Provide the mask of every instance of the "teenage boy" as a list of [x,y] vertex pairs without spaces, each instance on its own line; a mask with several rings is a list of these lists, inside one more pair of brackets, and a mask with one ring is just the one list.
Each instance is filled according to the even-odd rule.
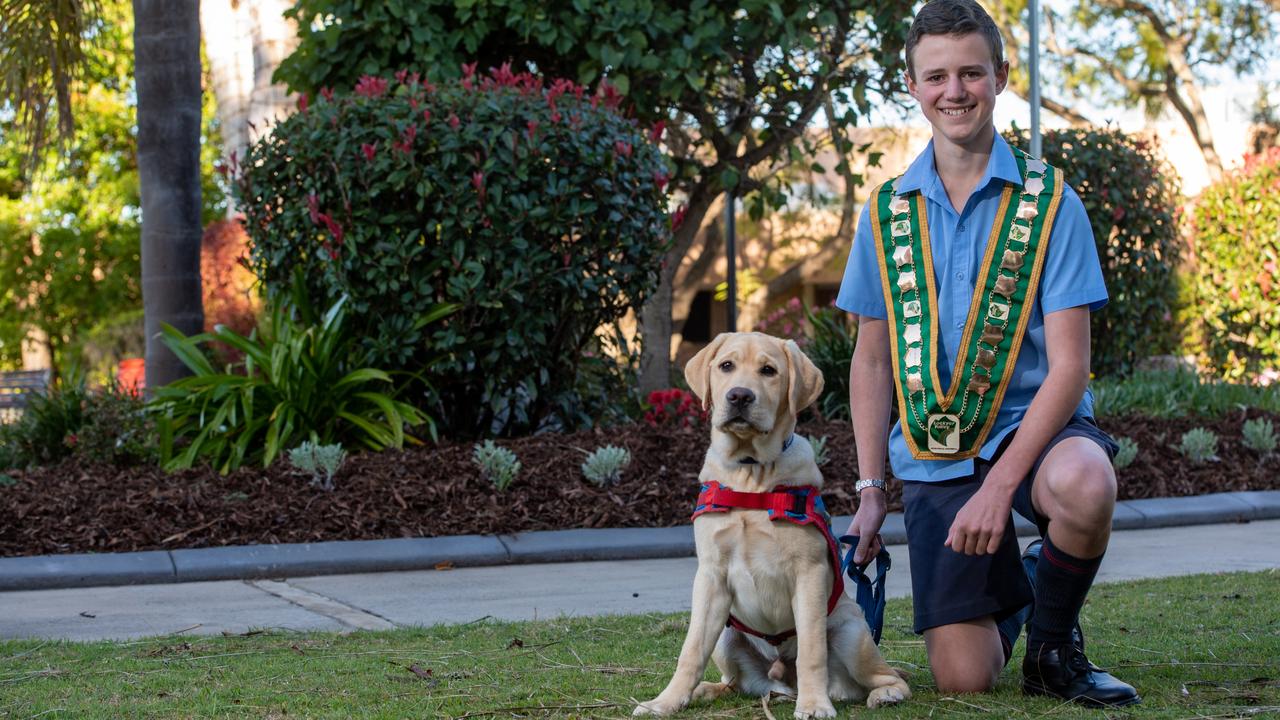
[[[837,304],[858,317],[859,326],[851,370],[851,399],[859,472],[859,507],[848,532],[861,538],[854,557],[860,562],[874,556],[886,510],[882,476],[886,452],[903,489],[913,588],[915,631],[925,636],[929,662],[940,692],[982,692],[993,688],[1034,598],[1023,670],[1023,691],[1111,707],[1140,701],[1134,689],[1086,661],[1077,619],[1108,542],[1117,487],[1110,459],[1117,446],[1093,423],[1089,378],[1089,312],[1105,304],[1107,296],[1088,218],[1081,202],[1059,171],[1011,149],[995,131],[991,114],[1009,76],[1000,35],[990,16],[974,0],[933,0],[916,15],[906,45],[908,89],[932,127],[932,141],[901,176],[878,187],[860,218]],[[1036,522],[1044,543],[1027,557],[1034,588],[1019,556],[1010,509]],[[888,426],[895,385],[899,423]]]

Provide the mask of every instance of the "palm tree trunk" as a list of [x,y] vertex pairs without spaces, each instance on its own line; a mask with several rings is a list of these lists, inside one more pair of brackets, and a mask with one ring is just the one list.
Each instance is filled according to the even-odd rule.
[[152,389],[187,375],[186,367],[157,339],[161,323],[167,323],[188,334],[199,333],[203,326],[200,271],[201,201],[199,154],[201,126],[201,76],[199,14],[198,3],[190,0],[133,0],[135,19],[135,71],[138,105],[138,164],[142,212],[141,260],[146,342],[146,386]]

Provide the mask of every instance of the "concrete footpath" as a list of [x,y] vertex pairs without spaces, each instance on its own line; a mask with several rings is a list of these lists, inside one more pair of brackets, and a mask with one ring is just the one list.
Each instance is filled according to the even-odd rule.
[[[0,638],[121,639],[158,635],[241,633],[256,629],[342,631],[470,622],[486,618],[517,620],[570,616],[687,611],[694,569],[690,527],[655,530],[581,530],[488,537],[256,547],[90,556],[0,559],[0,633]],[[1280,491],[1126,502],[1117,513],[1113,539],[1099,576],[1100,582],[1210,572],[1280,569]],[[909,595],[909,554],[902,543],[900,515],[887,521],[884,535],[894,560],[888,589],[893,598]],[[170,561],[169,573],[127,575],[158,555]],[[427,554],[415,560],[419,568],[442,563],[450,570],[400,568],[413,546]],[[210,553],[203,564],[184,563],[185,576],[177,571],[182,553]],[[199,566],[207,579],[193,580],[194,568]],[[835,519],[836,530],[846,527],[848,518]],[[1032,529],[1021,524],[1024,545]],[[391,557],[376,557],[391,546]]]

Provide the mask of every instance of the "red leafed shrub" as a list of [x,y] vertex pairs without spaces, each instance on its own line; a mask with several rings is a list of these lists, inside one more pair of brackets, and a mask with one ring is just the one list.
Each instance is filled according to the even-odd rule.
[[224,325],[242,335],[248,335],[256,325],[256,318],[261,306],[260,300],[255,290],[256,276],[246,265],[249,252],[249,238],[239,220],[222,220],[211,223],[204,229],[201,244],[201,260],[202,290],[205,320],[204,331],[212,331],[215,325]]
[[678,388],[654,391],[649,394],[647,401],[651,408],[644,415],[645,422],[654,427],[673,425],[692,426],[706,422],[709,415],[703,408],[698,398],[693,394]]

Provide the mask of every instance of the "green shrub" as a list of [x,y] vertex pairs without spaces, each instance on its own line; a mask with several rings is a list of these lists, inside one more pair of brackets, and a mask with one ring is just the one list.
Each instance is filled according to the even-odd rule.
[[[367,352],[361,350],[347,324],[345,298],[331,306],[321,319],[313,319],[305,302],[278,301],[272,310],[269,323],[246,338],[221,325],[213,332],[189,337],[166,325],[162,339],[194,374],[156,390],[152,402],[158,419],[163,460],[167,470],[189,467],[201,459],[226,473],[249,461],[268,465],[281,451],[309,438],[320,444],[358,445],[377,450],[404,445],[406,427],[423,427],[435,437],[433,419],[410,405],[395,399],[390,374],[365,364]],[[245,354],[239,366],[217,370],[204,355],[202,345],[217,340]],[[432,320],[450,310],[442,306],[425,317]]]
[[[353,323],[376,365],[419,373],[437,353],[442,360],[433,370],[443,428],[448,435],[518,434],[542,428],[566,406],[562,396],[573,392],[584,350],[594,343],[597,329],[638,308],[657,286],[659,269],[671,236],[665,196],[666,161],[644,132],[614,111],[620,98],[606,83],[590,96],[584,87],[562,79],[552,82],[502,66],[481,79],[470,65],[462,80],[435,86],[401,72],[394,81],[365,76],[350,96],[325,93],[282,122],[235,166],[237,198],[254,244],[252,261],[270,296],[278,294],[300,270],[313,303],[349,295]],[[462,310],[426,334],[416,324],[437,302],[457,303]]]
[[493,483],[499,491],[505,491],[516,478],[521,468],[521,464],[513,451],[497,446],[493,440],[487,440],[480,444],[475,444],[473,451],[473,462],[481,471],[483,477]]
[[1115,457],[1113,459],[1113,465],[1115,469],[1120,470],[1130,465],[1136,458],[1139,448],[1137,443],[1130,438],[1117,436],[1115,440],[1119,447]]
[[[1063,170],[1068,183],[1077,191],[1089,217],[1110,298],[1104,309],[1091,314],[1092,368],[1096,375],[1128,374],[1142,357],[1174,353],[1181,339],[1174,319],[1178,303],[1178,286],[1175,271],[1183,246],[1177,223],[1179,191],[1175,172],[1161,159],[1151,142],[1115,130],[1090,128],[1049,129],[1043,136],[1043,160]],[[1028,133],[1017,129],[1005,134],[1010,143],[1026,149]]]
[[1185,348],[1216,374],[1229,379],[1245,379],[1263,370],[1280,366],[1280,183],[1280,148],[1273,148],[1261,155],[1248,156],[1243,168],[1200,193],[1193,210],[1194,236],[1190,277],[1194,325]]
[[69,377],[54,385],[45,392],[30,395],[22,415],[15,423],[0,426],[0,462],[0,470],[10,467],[21,468],[55,463],[71,455],[76,445],[78,433],[84,423],[90,399],[83,374],[72,372]]
[[1256,418],[1243,423],[1242,433],[1245,446],[1263,455],[1269,454],[1277,448],[1277,440],[1273,424],[1270,420],[1262,418]]
[[602,487],[617,483],[621,478],[622,474],[631,461],[631,455],[627,449],[611,445],[607,445],[591,453],[581,467],[584,476],[593,483]]
[[1252,407],[1280,413],[1280,384],[1262,387],[1201,379],[1195,372],[1182,370],[1137,371],[1127,378],[1105,378],[1090,383],[1095,399],[1095,414],[1099,417],[1111,417],[1129,414],[1140,414],[1152,417],[1206,417],[1215,418],[1244,407]]
[[158,463],[159,457],[155,420],[147,413],[144,400],[136,394],[126,391],[113,382],[101,391],[90,394],[86,399],[83,421],[77,432],[73,452],[75,456],[93,462],[104,462],[122,466]]
[[1218,442],[1218,436],[1213,431],[1200,427],[1196,427],[1182,435],[1179,451],[1186,457],[1196,463],[1202,463],[1212,460],[1217,460]]
[[288,451],[289,463],[298,471],[311,475],[311,484],[323,490],[330,491],[334,489],[333,478],[345,462],[346,452],[340,444],[318,444],[311,441],[304,441],[301,445]]

